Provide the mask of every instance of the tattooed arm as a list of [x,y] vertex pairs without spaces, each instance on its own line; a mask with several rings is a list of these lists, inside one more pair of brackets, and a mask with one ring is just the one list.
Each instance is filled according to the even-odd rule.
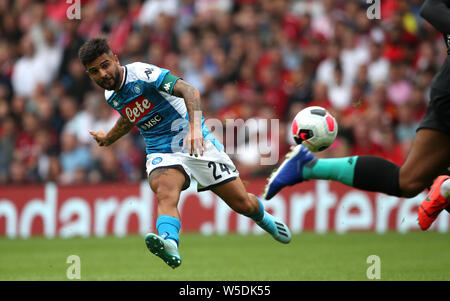
[[191,126],[201,126],[201,114],[200,95],[199,91],[191,85],[180,78],[176,83],[173,89],[173,93],[175,96],[184,98],[187,109],[189,116]]
[[121,137],[126,134],[132,129],[134,125],[126,119],[121,116],[117,121],[113,128],[107,133],[106,133],[102,130],[95,132],[91,130],[89,132],[97,142],[99,146],[109,146]]
[[201,126],[202,115],[200,101],[200,94],[198,90],[188,83],[181,79],[178,79],[173,89],[173,95],[184,98],[189,118],[190,125],[188,134],[184,140],[183,149],[187,146],[189,153],[198,156],[198,154],[203,155],[204,141]]

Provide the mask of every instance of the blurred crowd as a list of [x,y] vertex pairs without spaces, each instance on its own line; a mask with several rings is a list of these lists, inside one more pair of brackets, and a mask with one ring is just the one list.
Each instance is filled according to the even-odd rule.
[[[87,130],[110,130],[119,116],[105,101],[103,92],[88,77],[76,54],[82,43],[91,37],[106,36],[122,65],[137,61],[150,63],[169,70],[201,91],[203,113],[206,118],[227,119],[279,119],[279,132],[250,129],[244,143],[250,144],[252,135],[279,137],[277,154],[281,160],[293,142],[290,133],[291,119],[305,106],[318,105],[326,108],[338,119],[339,133],[334,145],[317,156],[330,157],[370,154],[384,157],[398,164],[403,162],[427,105],[431,80],[447,55],[442,36],[418,15],[422,0],[381,0],[380,19],[369,19],[367,0],[149,0],[78,0],[64,1],[0,0],[0,184],[20,184],[53,181],[61,184],[92,183],[107,181],[139,181],[145,178],[145,145],[136,128],[108,148],[99,148]],[[249,146],[252,151],[238,152],[231,154],[244,179],[268,175],[275,165],[261,165],[259,148]],[[80,9],[79,19],[73,18],[77,3]]]

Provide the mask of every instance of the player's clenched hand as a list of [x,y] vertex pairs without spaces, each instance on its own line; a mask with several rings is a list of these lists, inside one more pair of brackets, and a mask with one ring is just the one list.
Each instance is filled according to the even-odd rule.
[[188,150],[188,151],[191,156],[193,155],[198,158],[198,155],[203,156],[204,150],[204,141],[202,132],[200,127],[198,126],[193,126],[195,127],[190,127],[190,129],[183,142],[183,151],[187,146]]
[[107,146],[111,144],[107,138],[107,134],[102,130],[95,132],[91,130],[89,130],[89,132],[93,137],[96,141],[99,146]]

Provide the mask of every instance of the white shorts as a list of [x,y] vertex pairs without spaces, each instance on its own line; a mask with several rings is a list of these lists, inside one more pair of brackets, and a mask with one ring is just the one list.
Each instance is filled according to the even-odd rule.
[[203,191],[208,190],[214,187],[231,181],[237,178],[239,174],[234,164],[227,154],[223,151],[219,151],[210,141],[205,141],[205,150],[202,156],[195,157],[183,152],[169,153],[154,153],[147,155],[146,167],[147,175],[156,169],[160,168],[175,167],[182,167],[185,173],[186,181],[182,189],[184,190],[188,188],[190,184],[190,179],[193,178],[198,182],[197,191]]

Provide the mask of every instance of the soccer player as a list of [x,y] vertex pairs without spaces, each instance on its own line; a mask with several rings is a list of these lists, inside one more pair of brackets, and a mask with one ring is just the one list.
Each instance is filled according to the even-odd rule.
[[177,207],[181,191],[189,188],[191,177],[198,181],[198,191],[210,190],[220,197],[235,211],[252,219],[263,229],[269,233],[278,241],[286,244],[290,242],[291,236],[288,227],[265,211],[262,203],[255,195],[247,193],[234,164],[225,152],[222,144],[213,138],[204,124],[204,119],[201,114],[200,95],[198,90],[180,78],[175,76],[165,69],[145,63],[137,62],[121,66],[118,57],[113,54],[106,39],[96,38],[86,42],[79,50],[79,57],[91,79],[98,85],[105,89],[105,97],[108,104],[118,111],[121,115],[112,129],[107,134],[104,130],[90,133],[100,146],[109,146],[136,126],[146,142],[147,161],[146,166],[149,184],[155,195],[158,203],[156,228],[159,235],[148,233],[145,238],[148,249],[174,269],[182,263],[178,248],[179,243],[180,215]]
[[[340,158],[318,159],[303,146],[299,145],[293,148],[279,168],[270,177],[264,191],[264,199],[270,199],[284,187],[312,179],[325,179],[338,181],[344,184],[363,190],[381,192],[394,196],[413,197],[432,184],[429,192],[425,199],[419,207],[418,218],[419,225],[422,230],[427,230],[443,209],[450,205],[450,176],[441,174],[447,173],[450,165],[450,56],[448,55],[443,65],[433,79],[431,86],[431,99],[426,114],[422,120],[408,155],[403,165],[398,166],[384,159],[373,156],[357,156]],[[450,0],[426,0],[420,10],[421,16],[429,22],[438,30],[444,34],[444,39],[450,55],[450,48]]]

